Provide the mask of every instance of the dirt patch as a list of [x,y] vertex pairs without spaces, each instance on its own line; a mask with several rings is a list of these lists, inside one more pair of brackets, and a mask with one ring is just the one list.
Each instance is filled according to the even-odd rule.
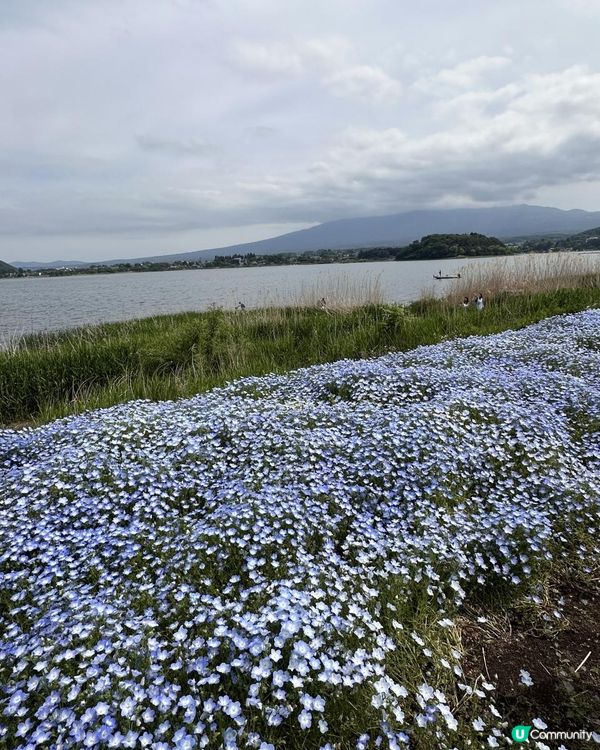
[[[461,636],[464,652],[464,671],[471,681],[482,675],[496,685],[496,704],[509,724],[531,724],[534,718],[543,718],[549,730],[560,731],[586,730],[600,732],[600,593],[562,584],[552,590],[550,600],[545,602],[534,618],[518,609],[494,615],[477,612],[461,621]],[[526,687],[521,678],[521,670],[528,672],[533,684]],[[584,746],[568,741],[565,745],[570,748]],[[550,742],[550,746],[558,746],[561,742]]]

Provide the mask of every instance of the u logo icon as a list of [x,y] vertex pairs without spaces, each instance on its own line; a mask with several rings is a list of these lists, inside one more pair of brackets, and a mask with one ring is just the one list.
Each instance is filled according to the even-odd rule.
[[512,730],[512,738],[517,742],[523,742],[527,741],[531,728],[531,726],[517,725]]

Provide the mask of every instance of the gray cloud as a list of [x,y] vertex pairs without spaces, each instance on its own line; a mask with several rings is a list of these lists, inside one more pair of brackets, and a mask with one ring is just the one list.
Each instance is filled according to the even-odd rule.
[[181,140],[170,140],[166,138],[161,138],[148,135],[139,135],[135,137],[139,146],[143,151],[177,157],[185,157],[204,156],[209,150],[209,146],[205,143],[194,140],[185,141]]
[[234,60],[245,70],[259,75],[291,77],[296,78],[305,75],[313,78],[320,85],[335,95],[371,99],[380,99],[387,96],[394,97],[400,93],[401,87],[400,83],[378,65],[368,64],[358,64],[349,62],[351,55],[350,45],[342,38],[336,36],[329,38],[314,38],[302,40],[290,40],[286,42],[256,43],[244,41],[237,41],[232,50]]
[[14,259],[13,247],[26,254],[29,246],[38,258],[55,253],[57,237],[88,238],[78,244],[80,257],[97,257],[104,238],[106,256],[127,255],[127,243],[162,253],[184,241],[195,248],[232,241],[233,228],[239,228],[239,242],[256,237],[253,226],[297,226],[334,218],[439,205],[473,205],[550,198],[561,207],[600,208],[600,55],[591,18],[598,16],[598,3],[587,0],[533,0],[529,3],[470,0],[452,6],[443,0],[425,0],[409,10],[393,0],[329,0],[319,3],[291,0],[283,6],[276,0],[232,0],[227,5],[203,0],[93,0],[89,2],[25,0],[0,8],[0,94],[3,104],[0,134],[0,259]]

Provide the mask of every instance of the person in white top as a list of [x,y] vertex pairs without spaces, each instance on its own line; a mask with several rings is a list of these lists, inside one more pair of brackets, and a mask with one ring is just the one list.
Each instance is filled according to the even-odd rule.
[[483,310],[485,305],[483,297],[481,293],[480,293],[476,299],[475,302],[477,311],[481,311]]

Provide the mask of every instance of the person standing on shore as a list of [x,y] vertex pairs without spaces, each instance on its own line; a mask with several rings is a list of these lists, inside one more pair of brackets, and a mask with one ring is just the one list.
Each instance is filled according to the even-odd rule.
[[480,293],[476,299],[475,301],[476,309],[479,311],[483,311],[485,304],[484,299],[482,294]]
[[464,309],[468,309],[470,303],[469,302],[469,297],[467,296],[466,295],[463,299],[462,305]]

